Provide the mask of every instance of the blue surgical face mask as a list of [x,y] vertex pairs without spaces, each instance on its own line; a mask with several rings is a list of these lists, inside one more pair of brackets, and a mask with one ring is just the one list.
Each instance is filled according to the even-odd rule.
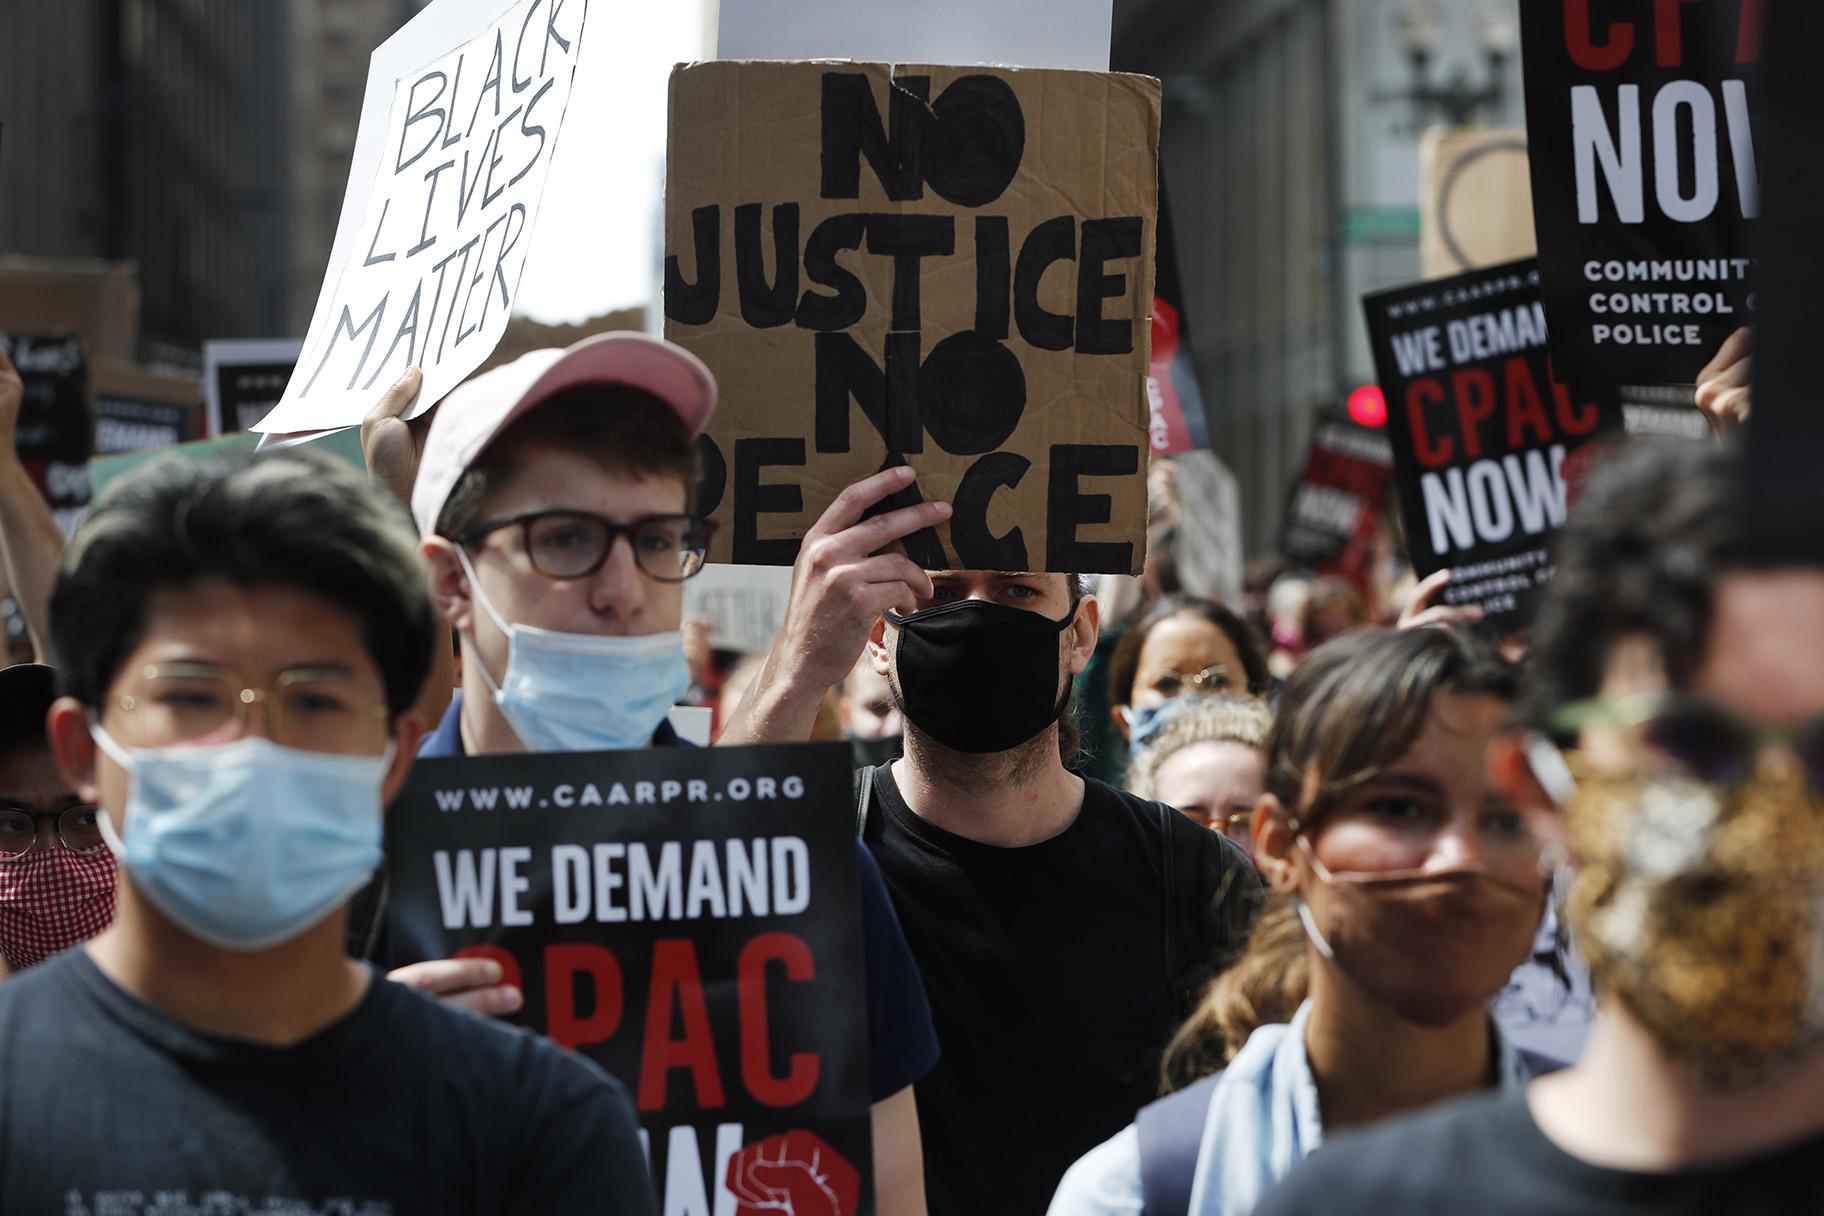
[[257,951],[291,940],[323,920],[368,883],[381,862],[382,784],[394,754],[391,742],[382,756],[317,753],[285,747],[257,735],[211,746],[124,749],[93,721],[90,730],[98,746],[129,773],[129,794],[119,834],[105,813],[99,817],[103,836],[131,880],[133,888],[182,929],[201,940],[226,950]]
[[1130,758],[1137,758],[1183,707],[1175,703],[1176,699],[1170,699],[1156,704],[1137,709],[1126,707],[1129,738]]
[[637,748],[647,745],[662,721],[688,690],[690,678],[680,630],[634,637],[577,634],[506,623],[491,604],[461,546],[456,550],[477,602],[509,641],[509,661],[503,681],[497,683],[483,664],[477,663],[500,711],[527,749],[533,752],[573,752]]

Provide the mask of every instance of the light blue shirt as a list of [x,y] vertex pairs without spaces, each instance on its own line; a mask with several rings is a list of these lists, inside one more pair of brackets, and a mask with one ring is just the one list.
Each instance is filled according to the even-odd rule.
[[[1194,1216],[1247,1216],[1267,1191],[1322,1142],[1323,1129],[1317,1089],[1304,1044],[1311,1003],[1303,1003],[1289,1024],[1259,1027],[1223,1072],[1212,1095],[1204,1127],[1189,1207]],[[1140,1216],[1142,1205],[1140,1146],[1136,1128],[1132,1125],[1079,1160],[1066,1174],[1049,1209],[1049,1216]],[[1504,1092],[1523,1089],[1531,1076],[1522,1058],[1497,1027],[1494,1032],[1497,1076]]]

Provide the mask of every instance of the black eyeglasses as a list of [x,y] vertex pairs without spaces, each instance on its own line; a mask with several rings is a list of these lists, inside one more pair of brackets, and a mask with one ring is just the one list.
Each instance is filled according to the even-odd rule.
[[527,513],[481,524],[457,539],[466,547],[503,528],[519,526],[528,559],[536,572],[553,579],[573,579],[591,576],[603,566],[617,537],[625,533],[640,571],[660,582],[681,582],[693,576],[703,565],[714,524],[685,514],[647,516],[624,526],[590,513],[562,509]]
[[37,820],[54,819],[58,837],[63,846],[71,852],[82,853],[101,847],[104,842],[99,825],[99,813],[95,807],[80,805],[53,812],[36,812],[14,807],[0,808],[0,857],[17,858],[33,850],[37,839]]

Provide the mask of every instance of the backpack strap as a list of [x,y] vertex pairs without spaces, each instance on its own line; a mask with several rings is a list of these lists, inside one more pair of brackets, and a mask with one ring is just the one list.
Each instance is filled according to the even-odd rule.
[[1139,1147],[1142,1197],[1142,1216],[1187,1216],[1207,1114],[1222,1073],[1214,1074],[1143,1107],[1135,1119]]
[[872,800],[876,767],[869,765],[857,769],[855,776],[856,807],[855,830],[858,838],[866,839]]

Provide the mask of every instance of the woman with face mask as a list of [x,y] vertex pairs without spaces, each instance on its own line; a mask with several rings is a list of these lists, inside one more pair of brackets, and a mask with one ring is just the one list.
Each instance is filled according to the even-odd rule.
[[1051,1216],[1180,1212],[1232,1216],[1249,1212],[1267,1190],[1332,1133],[1478,1089],[1521,1086],[1544,1062],[1525,1058],[1504,1039],[1484,1008],[1529,951],[1547,901],[1550,819],[1522,814],[1500,795],[1488,776],[1487,749],[1509,729],[1514,676],[1498,658],[1466,635],[1431,628],[1351,634],[1315,651],[1288,682],[1268,744],[1267,788],[1252,818],[1256,858],[1273,892],[1241,962],[1218,979],[1167,1053],[1166,1083],[1188,1086],[1142,1111],[1136,1123],[1086,1156],[1064,1177]]
[[1108,693],[1114,727],[1127,740],[1131,756],[1137,756],[1169,720],[1168,704],[1183,696],[1202,693],[1247,698],[1266,695],[1271,684],[1266,660],[1252,631],[1233,611],[1213,601],[1187,596],[1164,596],[1142,607],[1126,629],[1108,662]]

